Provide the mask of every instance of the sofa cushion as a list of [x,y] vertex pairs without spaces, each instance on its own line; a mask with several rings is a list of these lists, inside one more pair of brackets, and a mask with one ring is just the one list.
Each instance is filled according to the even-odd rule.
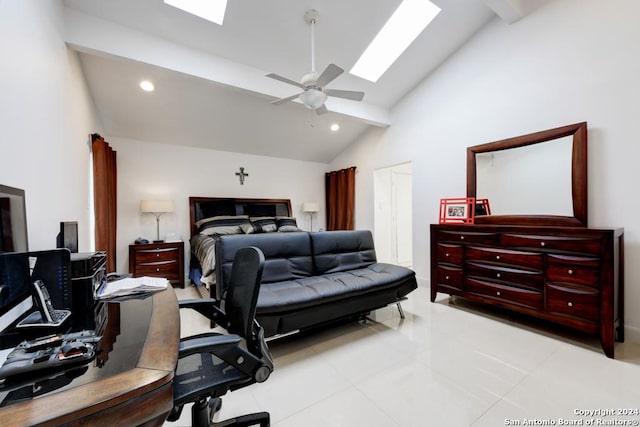
[[407,282],[415,282],[415,273],[408,268],[384,263],[375,263],[362,268],[325,274],[321,276],[307,277],[262,285],[257,304],[257,312],[261,314],[287,312],[331,302],[385,289],[400,286]]
[[372,233],[368,230],[359,230],[355,231],[335,231],[310,233],[314,256],[316,270],[316,274],[321,275],[330,273],[354,270],[366,267],[376,262],[376,257]]
[[265,263],[262,278],[262,283],[267,283],[299,279],[313,275],[313,264],[309,234],[305,232],[290,232],[288,233],[276,233],[233,235],[219,237],[216,244],[216,279],[224,288],[229,281],[232,263],[236,252],[242,247],[255,246],[261,249],[265,256]]

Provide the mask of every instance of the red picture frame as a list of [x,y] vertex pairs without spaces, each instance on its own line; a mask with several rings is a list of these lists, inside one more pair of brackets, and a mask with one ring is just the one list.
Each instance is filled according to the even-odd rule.
[[449,223],[462,224],[473,224],[475,216],[476,198],[440,198],[439,224]]

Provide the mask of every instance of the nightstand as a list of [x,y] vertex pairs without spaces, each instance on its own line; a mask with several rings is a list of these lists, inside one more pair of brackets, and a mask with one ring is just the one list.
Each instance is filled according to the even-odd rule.
[[133,277],[147,276],[154,277],[163,277],[169,280],[175,285],[176,281],[181,288],[184,288],[184,242],[138,244],[133,244],[129,245],[129,270]]

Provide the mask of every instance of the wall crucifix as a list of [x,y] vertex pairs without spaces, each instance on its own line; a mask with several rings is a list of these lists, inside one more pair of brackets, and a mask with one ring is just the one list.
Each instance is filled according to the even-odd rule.
[[244,185],[244,179],[250,175],[244,172],[244,167],[240,167],[240,172],[235,173],[235,175],[239,177],[240,184],[243,185]]

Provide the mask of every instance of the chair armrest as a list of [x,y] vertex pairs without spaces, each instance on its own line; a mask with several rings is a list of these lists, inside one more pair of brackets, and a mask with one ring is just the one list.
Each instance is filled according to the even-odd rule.
[[181,300],[177,303],[180,309],[187,308],[194,310],[211,320],[219,324],[225,325],[227,320],[224,312],[215,305],[217,300],[210,298],[200,298],[198,299],[189,299]]
[[235,347],[240,343],[241,339],[238,335],[204,335],[192,338],[188,338],[180,342],[179,351],[179,359],[196,353],[207,353],[220,351]]

